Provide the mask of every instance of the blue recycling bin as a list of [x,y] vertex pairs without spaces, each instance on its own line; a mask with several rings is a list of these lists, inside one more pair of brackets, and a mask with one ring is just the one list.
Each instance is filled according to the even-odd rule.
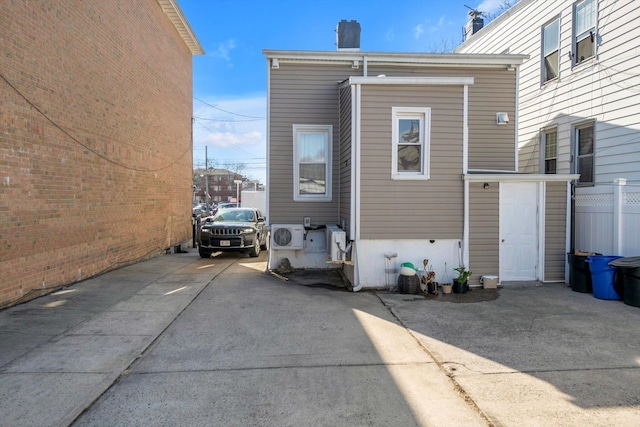
[[593,296],[600,299],[611,300],[621,300],[620,296],[616,291],[614,287],[615,281],[616,267],[610,266],[608,262],[621,258],[621,256],[600,256],[596,255],[587,257],[586,262],[590,264],[590,269],[592,280]]

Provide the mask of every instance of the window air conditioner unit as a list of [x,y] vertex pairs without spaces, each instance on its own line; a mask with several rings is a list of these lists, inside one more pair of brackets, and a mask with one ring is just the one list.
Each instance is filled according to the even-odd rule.
[[280,224],[276,225],[271,225],[271,249],[287,249],[294,250],[303,249],[304,243],[304,226],[300,224],[290,225],[292,224],[285,225]]
[[346,232],[338,227],[337,225],[326,225],[326,245],[327,251],[331,256],[331,261],[344,261],[346,257],[345,258],[346,245]]

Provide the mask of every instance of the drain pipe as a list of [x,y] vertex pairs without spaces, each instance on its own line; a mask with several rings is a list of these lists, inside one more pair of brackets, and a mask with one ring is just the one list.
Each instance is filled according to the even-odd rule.
[[[357,292],[361,290],[363,286],[363,285],[360,281],[359,275],[358,272],[358,268],[354,268],[354,282],[358,284],[354,286],[353,285],[352,290],[353,292]],[[353,245],[352,248],[352,256],[354,259],[354,266],[359,266],[358,257],[358,253],[357,249],[355,245]]]

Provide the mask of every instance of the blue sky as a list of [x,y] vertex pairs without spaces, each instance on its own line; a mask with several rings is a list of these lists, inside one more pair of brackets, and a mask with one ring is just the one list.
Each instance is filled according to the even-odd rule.
[[450,50],[462,41],[462,29],[468,19],[469,6],[490,14],[498,13],[503,0],[241,0],[178,0],[179,4],[205,51],[205,56],[193,56],[194,124],[194,165],[204,167],[206,148],[209,166],[224,167],[242,162],[246,167],[242,173],[251,179],[266,182],[266,83],[267,69],[263,49],[286,50],[314,50],[335,51],[335,29],[340,19],[357,20],[361,26],[361,50],[379,52],[428,52]]

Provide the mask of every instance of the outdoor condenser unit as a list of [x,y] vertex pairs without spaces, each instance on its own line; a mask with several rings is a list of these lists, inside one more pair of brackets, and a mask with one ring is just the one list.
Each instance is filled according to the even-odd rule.
[[276,250],[281,249],[287,249],[294,250],[303,249],[304,243],[304,226],[301,224],[280,224],[271,226],[271,248]]
[[337,225],[326,225],[326,245],[327,251],[331,257],[331,261],[345,261],[346,239],[346,232],[338,227]]

